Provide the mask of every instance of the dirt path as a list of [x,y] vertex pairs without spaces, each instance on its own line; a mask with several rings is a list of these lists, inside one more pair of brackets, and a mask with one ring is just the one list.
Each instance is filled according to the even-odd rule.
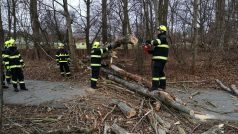
[[7,104],[11,104],[29,106],[40,106],[38,105],[48,106],[61,107],[64,105],[61,103],[79,96],[83,96],[86,94],[85,89],[87,88],[78,84],[77,85],[68,83],[66,82],[56,82],[44,81],[26,80],[26,85],[29,90],[30,91],[25,91],[21,90],[20,92],[14,92],[11,84],[8,89],[4,89],[4,103]]

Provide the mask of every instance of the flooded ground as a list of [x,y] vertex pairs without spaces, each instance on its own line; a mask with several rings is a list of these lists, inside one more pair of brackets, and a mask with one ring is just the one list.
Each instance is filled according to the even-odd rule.
[[181,99],[190,107],[195,110],[210,115],[210,119],[214,119],[232,121],[238,121],[238,97],[234,96],[227,92],[219,89],[198,89],[190,88],[184,89],[186,88],[181,89],[175,88],[171,88],[171,92],[172,92]]

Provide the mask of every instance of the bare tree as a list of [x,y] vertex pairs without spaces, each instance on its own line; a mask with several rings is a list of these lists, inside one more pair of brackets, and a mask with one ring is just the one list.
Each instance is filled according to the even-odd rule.
[[195,71],[196,63],[197,52],[198,36],[198,26],[199,28],[198,23],[198,12],[199,12],[198,8],[199,4],[199,0],[194,0],[193,7],[194,11],[193,12],[193,23],[192,21],[193,27],[192,26],[193,30],[193,40],[194,42],[192,44],[193,50],[192,63],[192,67],[191,67],[193,72]]
[[40,43],[39,45],[40,37],[40,24],[38,19],[37,4],[37,0],[30,0],[30,16],[32,25],[33,37],[34,44],[35,48],[35,55],[37,59],[40,59],[39,47]]
[[102,42],[103,44],[107,42],[107,35],[108,37],[107,32],[107,26],[108,28],[107,23],[107,0],[102,0]]
[[67,32],[68,30],[67,34],[68,32],[68,41],[71,54],[72,61],[74,66],[75,70],[78,70],[78,65],[76,53],[75,48],[76,50],[76,46],[74,45],[73,38],[72,25],[71,27],[72,21],[72,20],[69,13],[68,8],[68,4],[67,0],[63,0],[64,13],[66,18]]

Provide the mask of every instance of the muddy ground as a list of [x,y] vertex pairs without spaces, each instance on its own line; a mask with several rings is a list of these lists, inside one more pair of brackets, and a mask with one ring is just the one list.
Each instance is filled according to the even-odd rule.
[[[79,90],[81,95],[75,94],[69,99],[61,99],[64,101],[55,101],[64,106],[64,107],[57,108],[52,105],[44,105],[49,103],[42,102],[43,105],[35,105],[27,106],[23,104],[6,104],[4,108],[4,133],[18,134],[21,133],[46,133],[52,130],[64,129],[71,130],[75,127],[80,128],[86,128],[93,133],[103,133],[104,125],[116,123],[128,131],[134,133],[149,134],[154,132],[147,118],[143,118],[146,113],[151,109],[150,104],[150,100],[138,94],[131,92],[121,85],[105,79],[106,75],[101,75],[99,82],[99,89],[93,94],[84,91],[89,86],[90,70],[86,67],[82,65],[78,71],[73,70],[73,76],[69,78],[62,78],[57,67],[54,62],[49,60],[33,61],[26,61],[26,67],[24,71],[26,79],[31,80],[26,82],[27,86],[37,89],[33,92],[37,93],[40,88],[52,93],[57,92],[61,95],[62,92],[58,92],[62,89],[66,92],[70,86],[77,87],[75,90]],[[203,62],[199,63],[196,72],[186,71],[186,67],[178,66],[176,62],[168,63],[166,70],[167,77],[169,82],[176,82],[172,84],[168,84],[168,91],[178,96],[189,106],[199,111],[206,112],[210,114],[216,114],[216,117],[223,117],[218,120],[201,121],[195,120],[166,106],[162,106],[158,113],[164,121],[170,122],[171,126],[168,133],[174,134],[179,133],[179,127],[184,129],[186,133],[199,134],[209,129],[213,126],[221,123],[225,124],[224,128],[225,134],[233,134],[238,133],[237,112],[237,97],[231,95],[221,90],[214,82],[215,78],[222,80],[227,85],[234,84],[238,84],[237,76],[238,72],[234,67],[238,61],[227,64],[228,61],[224,62],[218,61],[219,64],[213,68],[204,68]],[[135,108],[137,112],[141,111],[141,113],[129,119],[126,118],[119,109],[109,105],[112,98],[124,101],[130,106]],[[133,65],[135,65],[133,58],[128,60],[118,61],[118,63],[125,65],[123,68],[131,72],[140,74],[148,79],[150,78],[150,73],[148,73],[150,69],[149,64],[145,64],[145,73],[139,73]],[[182,83],[177,81],[198,81],[202,80],[204,82],[192,83]],[[8,90],[10,98],[14,98],[14,92]],[[196,92],[200,92],[195,95],[191,98],[190,96]],[[62,86],[51,86],[57,83]],[[65,97],[61,96],[55,100],[58,100]],[[20,95],[26,93],[22,92],[16,93]],[[85,92],[82,95],[80,91]],[[142,108],[141,107],[142,102],[144,102]],[[31,81],[33,80],[39,80],[41,81]]]

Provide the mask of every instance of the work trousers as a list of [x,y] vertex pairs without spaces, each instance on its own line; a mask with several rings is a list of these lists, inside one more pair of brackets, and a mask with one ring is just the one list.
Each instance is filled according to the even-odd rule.
[[18,82],[20,86],[20,89],[24,89],[22,90],[26,89],[25,85],[23,72],[22,68],[13,68],[11,69],[12,81],[13,86],[16,90],[17,86]]
[[97,88],[97,81],[99,77],[100,69],[100,67],[96,66],[98,67],[95,67],[91,66],[92,71],[91,78],[91,88]]
[[158,90],[158,88],[165,90],[166,88],[166,79],[164,71],[164,69],[166,62],[164,61],[155,61],[153,62],[152,73],[152,90]]
[[10,70],[6,70],[6,80],[9,85],[11,82],[11,74]]
[[64,76],[66,73],[66,76],[70,76],[71,75],[68,62],[61,62],[59,63],[61,75]]

